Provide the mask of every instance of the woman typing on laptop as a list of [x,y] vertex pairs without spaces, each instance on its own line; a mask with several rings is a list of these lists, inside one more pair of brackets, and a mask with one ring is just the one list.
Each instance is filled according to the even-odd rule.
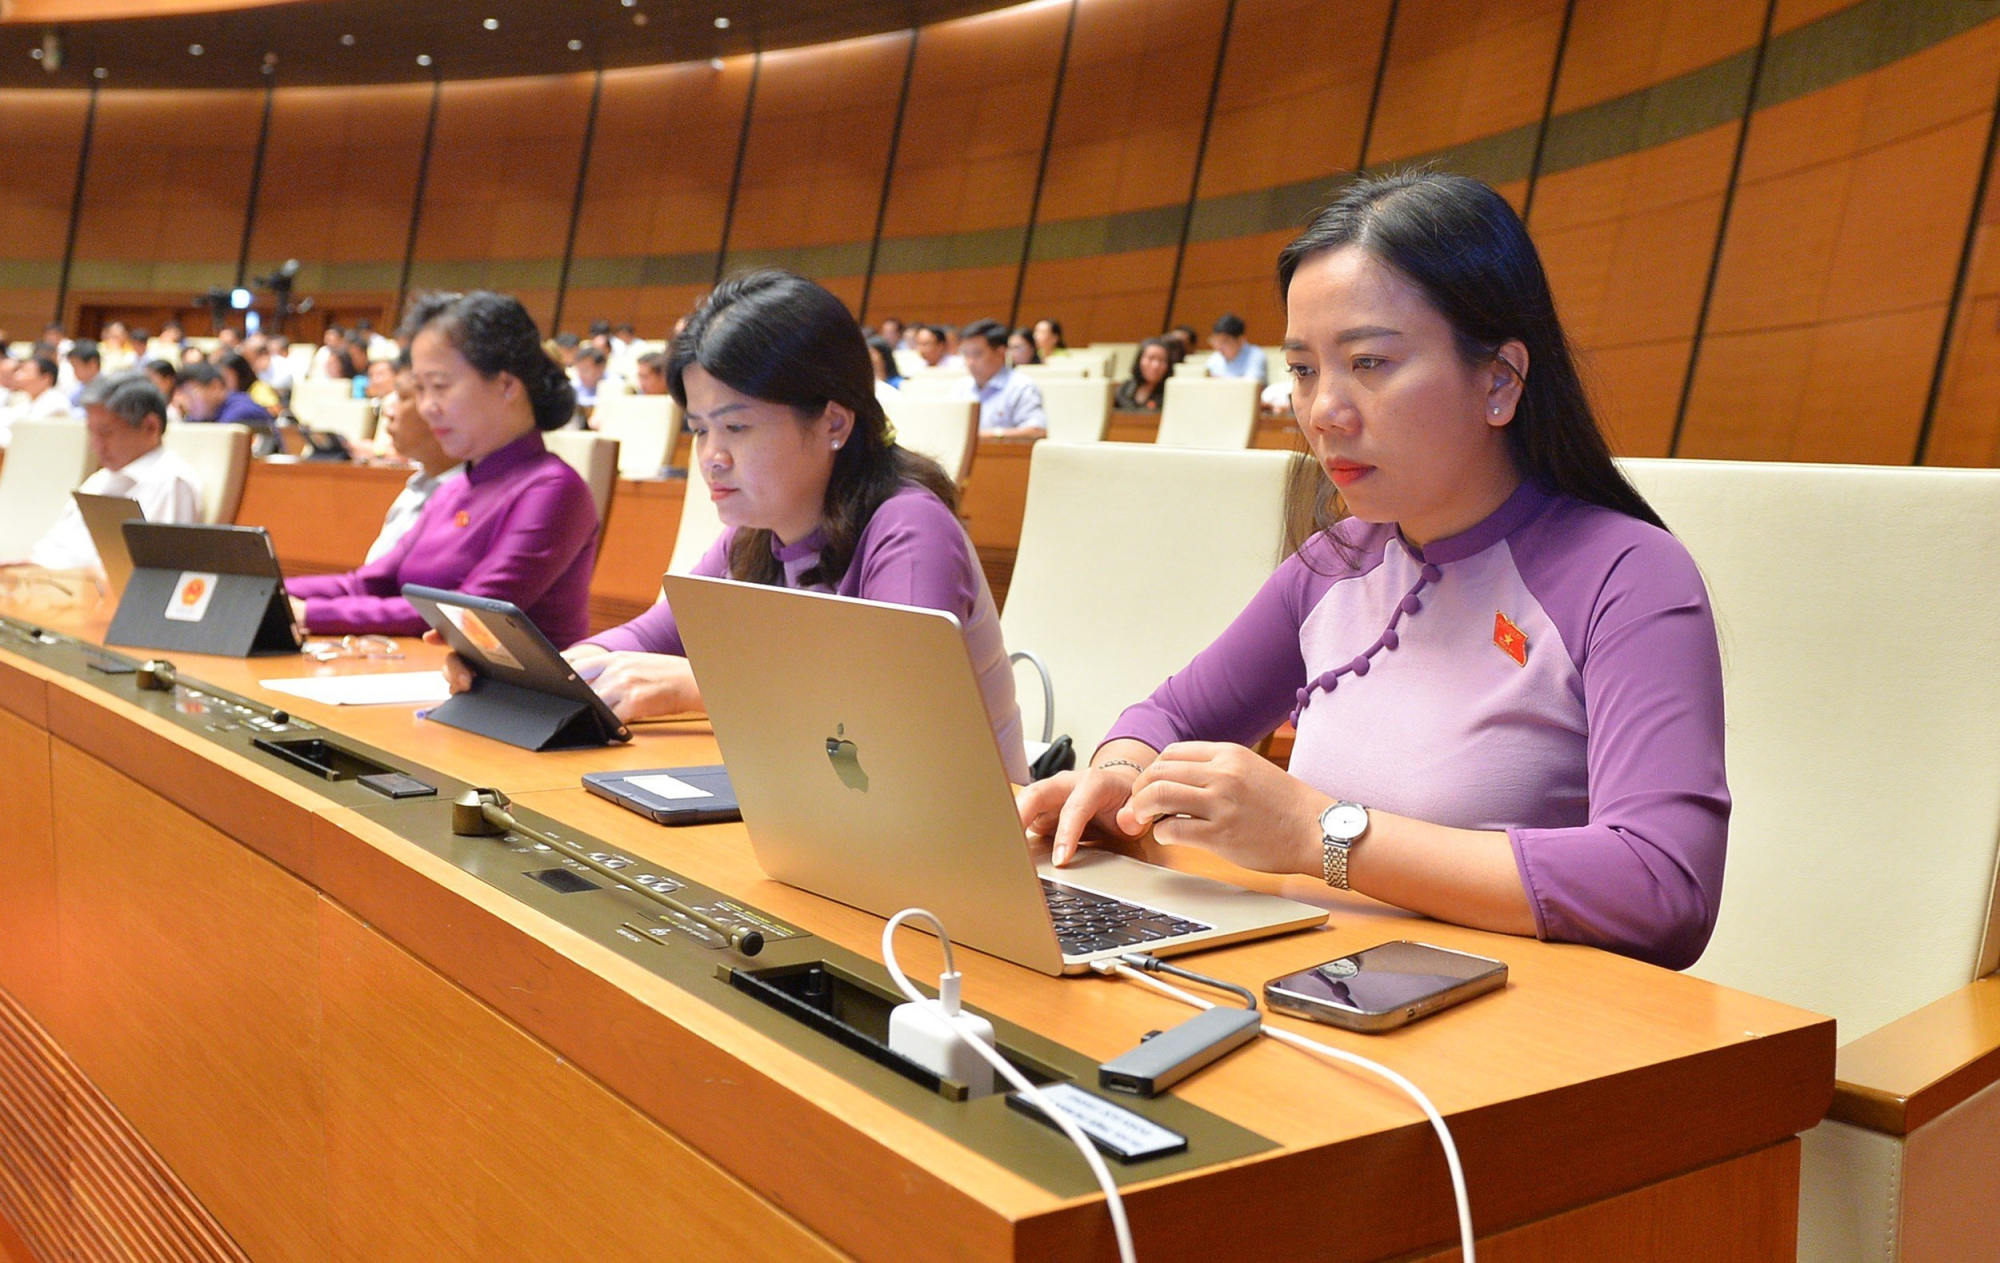
[[[955,515],[957,486],[935,461],[896,445],[877,395],[869,351],[855,320],[837,297],[809,279],[768,269],[726,280],[698,307],[670,351],[668,390],[683,404],[694,451],[725,531],[689,573],[948,611],[960,622],[1010,777],[1027,779],[1021,723],[996,609],[972,545]],[[624,721],[702,711],[702,701],[672,610],[664,601],[627,624],[593,635],[564,654]],[[470,673],[454,658],[445,669],[455,691],[470,686]],[[866,645],[827,645],[826,654],[867,653]]]
[[[1490,187],[1462,177],[1424,174],[1360,180],[1279,256],[1295,412],[1314,457],[1293,518],[1300,545],[1229,628],[1191,663],[1122,715],[1088,769],[1032,785],[1019,799],[1024,826],[1051,837],[1058,865],[1073,856],[1086,831],[1204,846],[1247,868],[1310,875],[1426,915],[1486,929],[1589,944],[1681,969],[1704,949],[1718,910],[1728,816],[1719,653],[1705,588],[1689,555],[1612,463],[1579,381],[1537,255],[1517,215]],[[1289,719],[1298,727],[1289,775],[1244,747]]]

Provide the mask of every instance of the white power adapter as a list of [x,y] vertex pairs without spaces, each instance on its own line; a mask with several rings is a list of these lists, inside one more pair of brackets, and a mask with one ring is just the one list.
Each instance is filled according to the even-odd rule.
[[890,1016],[888,1041],[891,1050],[945,1078],[965,1084],[972,1098],[987,1096],[994,1091],[994,1073],[991,1065],[962,1036],[972,1036],[992,1046],[996,1034],[990,1020],[960,1009],[960,973],[950,970],[940,977],[940,994],[936,1004],[907,1002],[894,1007]]

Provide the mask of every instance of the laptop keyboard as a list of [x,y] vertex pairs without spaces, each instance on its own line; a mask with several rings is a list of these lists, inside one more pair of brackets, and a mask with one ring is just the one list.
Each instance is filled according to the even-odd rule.
[[1142,946],[1148,943],[1212,929],[1210,925],[1173,916],[1165,912],[1043,879],[1041,884],[1064,956],[1086,955],[1121,947]]

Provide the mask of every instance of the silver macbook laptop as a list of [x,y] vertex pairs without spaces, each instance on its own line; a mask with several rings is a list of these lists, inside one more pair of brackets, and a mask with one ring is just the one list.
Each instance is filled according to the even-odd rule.
[[1026,839],[959,622],[949,614],[815,593],[669,574],[663,584],[688,649],[757,860],[777,880],[886,917],[914,904],[938,913],[955,941],[1051,975],[1086,972],[1090,961],[1132,951],[1169,954],[1319,925],[1326,911],[1088,847],[1064,870],[1049,865],[1047,845]]
[[133,571],[133,566],[122,528],[124,521],[143,518],[143,513],[137,501],[127,497],[100,495],[76,491],[72,493],[96,550],[107,581],[108,596],[114,604],[121,598]]

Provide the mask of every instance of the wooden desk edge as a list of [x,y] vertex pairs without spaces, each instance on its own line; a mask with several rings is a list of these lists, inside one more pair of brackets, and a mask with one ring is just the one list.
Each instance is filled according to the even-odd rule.
[[1827,1117],[1891,1135],[1906,1136],[2000,1079],[2000,976],[1991,974],[1842,1047],[1838,1056],[1836,1092]]

